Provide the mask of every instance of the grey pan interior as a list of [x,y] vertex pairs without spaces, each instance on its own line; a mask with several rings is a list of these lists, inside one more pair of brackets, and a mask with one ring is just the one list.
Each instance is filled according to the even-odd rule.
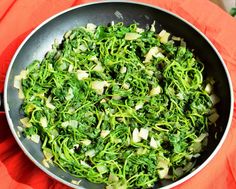
[[[20,111],[21,102],[18,98],[17,90],[13,86],[14,76],[19,74],[21,70],[26,68],[34,59],[42,59],[46,52],[50,49],[54,39],[61,40],[64,33],[68,30],[77,26],[83,26],[89,23],[93,23],[97,25],[102,24],[106,25],[112,21],[117,22],[123,21],[126,25],[137,21],[141,27],[152,24],[155,19],[157,23],[156,28],[158,32],[163,28],[175,35],[184,38],[190,48],[195,49],[195,52],[205,64],[206,71],[205,75],[214,77],[216,81],[216,92],[222,101],[217,106],[220,116],[216,127],[210,128],[209,142],[209,146],[197,163],[196,170],[177,181],[164,180],[157,183],[157,187],[165,187],[169,188],[177,185],[188,179],[201,170],[214,156],[221,146],[229,130],[232,117],[233,103],[232,87],[228,72],[219,54],[206,37],[192,26],[182,19],[169,12],[159,8],[137,3],[108,1],[110,2],[95,3],[76,7],[63,12],[53,17],[46,21],[33,31],[22,44],[17,51],[11,63],[6,77],[4,99],[6,113],[10,128],[19,145],[29,158],[39,167],[49,175],[58,180],[72,187],[91,189],[95,189],[102,188],[102,185],[93,184],[83,179],[79,187],[71,183],[71,180],[79,180],[62,171],[56,166],[47,169],[42,164],[43,155],[40,149],[40,145],[35,144],[23,137],[17,137],[16,133],[19,120],[23,116]],[[217,132],[218,138],[214,137]]]

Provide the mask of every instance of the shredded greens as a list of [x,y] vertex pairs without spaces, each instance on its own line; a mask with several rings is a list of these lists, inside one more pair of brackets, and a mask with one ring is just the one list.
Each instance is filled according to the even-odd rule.
[[43,60],[35,60],[16,80],[14,84],[20,93],[19,97],[23,98],[22,108],[26,117],[20,120],[24,127],[23,134],[35,142],[42,141],[42,149],[45,157],[44,164],[48,168],[52,162],[64,170],[79,178],[85,178],[94,183],[105,183],[107,189],[146,188],[152,188],[159,179],[178,179],[192,170],[198,157],[207,145],[208,126],[216,121],[219,116],[213,107],[219,100],[217,96],[212,93],[213,79],[203,79],[204,64],[194,56],[193,52],[185,47],[185,42],[164,30],[156,34],[154,24],[148,29],[138,28],[137,24],[126,26],[121,23],[113,24],[109,26],[97,26],[90,24],[85,27],[79,27],[67,32],[61,43],[55,42],[52,49],[48,52]]

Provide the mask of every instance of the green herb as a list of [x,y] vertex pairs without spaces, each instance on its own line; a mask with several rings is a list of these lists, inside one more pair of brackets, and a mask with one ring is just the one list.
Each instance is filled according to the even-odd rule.
[[24,134],[37,140],[39,135],[42,142],[42,148],[46,161],[54,163],[64,170],[80,178],[85,178],[94,183],[105,183],[109,189],[124,188],[151,188],[158,180],[166,178],[175,180],[191,171],[198,157],[203,150],[206,143],[209,122],[208,117],[213,107],[209,89],[210,85],[208,81],[203,79],[204,66],[189,49],[178,44],[185,44],[177,37],[173,37],[163,29],[158,35],[154,28],[143,30],[136,23],[125,27],[122,22],[108,26],[97,26],[90,24],[85,27],[76,28],[66,33],[61,44],[55,43],[42,61],[37,60],[27,67],[27,75],[22,78],[22,86],[17,87],[24,95],[22,107],[27,118],[20,120],[25,127]]

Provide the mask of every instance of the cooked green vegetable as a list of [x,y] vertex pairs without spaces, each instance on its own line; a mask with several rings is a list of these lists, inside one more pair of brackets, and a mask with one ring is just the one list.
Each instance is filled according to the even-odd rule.
[[156,35],[154,25],[150,30],[138,28],[137,23],[125,27],[122,22],[109,26],[96,26],[92,24],[74,29],[66,33],[61,44],[55,43],[42,61],[36,60],[16,78],[14,85],[19,89],[20,97],[24,98],[22,106],[25,116],[21,121],[24,127],[23,134],[35,142],[42,141],[42,148],[45,158],[44,163],[46,167],[52,162],[64,170],[80,178],[85,178],[94,183],[105,183],[108,189],[143,188],[151,188],[158,180],[166,178],[175,180],[191,171],[195,164],[197,158],[207,145],[208,125],[215,122],[219,116],[213,107],[218,97],[211,97],[213,84],[212,79],[204,80],[203,75],[204,66],[189,49],[178,44],[185,44],[180,38],[172,36],[165,29]]

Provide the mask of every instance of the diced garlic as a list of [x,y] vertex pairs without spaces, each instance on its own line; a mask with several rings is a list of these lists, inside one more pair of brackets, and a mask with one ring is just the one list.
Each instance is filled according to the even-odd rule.
[[30,138],[33,142],[38,143],[39,143],[40,140],[40,136],[36,134],[33,134]]
[[122,74],[126,73],[127,69],[127,67],[123,66],[122,66],[120,70],[121,75]]
[[163,43],[167,43],[168,41],[169,35],[170,37],[170,33],[169,33],[165,30],[163,30],[158,34],[160,38],[160,42]]
[[96,25],[92,23],[88,23],[86,27],[87,30],[93,33],[96,31],[96,27],[98,27]]
[[83,80],[88,78],[89,74],[88,75],[87,71],[81,70],[77,70],[77,76],[78,80]]
[[106,81],[92,81],[91,84],[91,88],[95,90],[97,94],[102,95],[104,91],[104,88],[109,86],[109,83]]
[[151,147],[155,149],[158,147],[158,144],[156,140],[152,137],[151,136],[150,145]]
[[109,135],[110,131],[108,130],[102,130],[100,134],[101,137],[104,138],[108,135]]
[[149,130],[145,128],[141,128],[139,133],[139,137],[143,139],[147,140],[149,132]]
[[45,128],[45,126],[46,128],[48,124],[47,119],[46,117],[42,117],[41,116],[40,121],[41,126]]
[[158,86],[154,88],[150,91],[150,96],[155,96],[161,93],[161,88],[162,87]]
[[133,142],[136,143],[140,142],[141,141],[141,137],[139,135],[139,131],[136,127],[133,131],[132,136]]
[[135,40],[141,37],[141,35],[137,33],[126,33],[125,36],[125,40]]

